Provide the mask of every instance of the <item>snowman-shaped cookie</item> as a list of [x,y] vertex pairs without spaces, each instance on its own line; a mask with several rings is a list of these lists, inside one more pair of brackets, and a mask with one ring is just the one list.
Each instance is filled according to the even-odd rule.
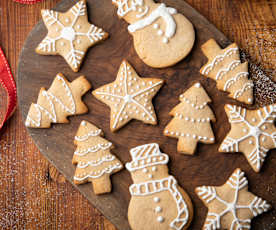
[[174,65],[188,55],[193,46],[195,38],[195,34],[193,26],[189,20],[172,7],[167,7],[164,3],[158,4],[151,0],[111,0],[118,7],[117,12],[118,16],[129,22],[128,30],[133,36],[135,50],[140,58],[148,65],[155,68],[160,68]]
[[132,158],[132,162],[126,164],[126,167],[131,173],[132,178],[134,182],[130,187],[131,198],[128,210],[128,217],[130,226],[134,230],[176,230],[187,229],[190,224],[193,217],[193,209],[191,200],[184,190],[178,185],[176,179],[168,173],[168,169],[167,164],[169,159],[167,154],[161,153],[158,144],[153,143],[136,147],[130,150]]

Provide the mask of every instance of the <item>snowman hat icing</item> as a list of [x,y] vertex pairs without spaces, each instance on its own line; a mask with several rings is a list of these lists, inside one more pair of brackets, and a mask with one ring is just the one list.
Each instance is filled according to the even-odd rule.
[[126,164],[126,167],[128,171],[133,171],[144,168],[150,166],[162,164],[167,164],[169,160],[169,158],[167,154],[161,152],[159,148],[159,145],[155,143],[150,143],[152,144],[147,144],[135,147],[130,150],[131,158],[132,156],[132,161]]

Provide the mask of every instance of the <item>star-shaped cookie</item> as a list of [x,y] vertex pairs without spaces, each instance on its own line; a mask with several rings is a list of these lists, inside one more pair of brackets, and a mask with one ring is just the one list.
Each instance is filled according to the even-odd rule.
[[86,3],[86,0],[80,0],[70,9],[66,12],[62,13],[51,10],[42,10],[42,18],[48,30],[48,34],[38,46],[36,49],[36,52],[43,55],[61,55],[67,62],[74,72],[78,72],[82,61],[88,48],[94,45],[99,42],[104,40],[108,37],[108,33],[104,32],[103,30],[88,22]]
[[269,210],[271,206],[265,201],[248,191],[248,182],[242,171],[238,167],[224,185],[220,186],[205,186],[197,187],[195,191],[199,197],[204,203],[208,208],[208,213],[204,225],[202,229],[207,230],[226,229],[233,230],[250,229],[250,223],[252,218]]
[[164,81],[160,79],[152,78],[140,78],[132,67],[128,62],[124,60],[121,65],[118,72],[117,77],[115,81],[109,84],[103,86],[93,91],[93,95],[98,99],[109,106],[111,110],[110,128],[113,132],[119,129],[127,123],[132,119],[142,120],[145,123],[154,125],[157,124],[157,121],[154,109],[151,100],[162,86]]
[[271,149],[276,148],[276,128],[274,123],[276,116],[276,103],[256,110],[250,110],[234,105],[226,105],[225,108],[226,113],[231,124],[231,129],[230,131],[222,143],[219,149],[220,152],[243,152],[254,171],[259,172],[264,161],[267,153]]

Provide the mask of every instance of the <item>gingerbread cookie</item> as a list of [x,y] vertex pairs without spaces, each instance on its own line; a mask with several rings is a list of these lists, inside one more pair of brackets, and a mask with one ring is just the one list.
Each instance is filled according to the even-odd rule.
[[267,152],[271,149],[276,148],[276,128],[274,124],[276,117],[276,104],[271,105],[267,106],[254,110],[250,110],[234,105],[226,105],[225,110],[232,128],[222,143],[219,149],[220,152],[242,152],[245,156],[255,172],[259,172],[262,166],[266,156]]
[[240,169],[236,169],[234,172],[225,184],[221,186],[204,186],[196,188],[196,192],[199,197],[204,203],[208,208],[208,213],[204,225],[202,229],[210,230],[223,229],[250,229],[250,223],[252,218],[269,210],[271,206],[265,201],[248,191],[248,182],[244,174]]
[[198,142],[209,144],[214,143],[215,139],[210,122],[212,121],[215,122],[216,120],[212,110],[208,107],[207,103],[211,102],[211,100],[200,83],[196,83],[183,94],[179,98],[181,103],[176,106],[169,114],[174,117],[169,124],[165,127],[164,132],[165,136],[173,137],[178,139],[177,151],[186,154],[194,154]]
[[103,30],[88,22],[87,12],[86,5],[86,0],[80,0],[70,9],[66,13],[62,13],[51,10],[42,10],[42,18],[48,30],[48,34],[38,46],[36,49],[36,52],[43,55],[61,55],[67,62],[74,72],[78,72],[83,59],[88,48],[104,40],[108,37],[108,33],[104,32]]
[[249,104],[253,104],[253,81],[248,79],[248,62],[241,63],[240,58],[238,45],[234,43],[230,45],[224,49],[221,49],[215,40],[211,39],[201,46],[203,52],[208,59],[208,62],[200,69],[200,73],[207,77],[211,78],[217,82],[217,86],[220,90],[228,92],[230,97],[244,103]]
[[175,230],[187,229],[191,222],[193,217],[193,208],[191,200],[187,194],[178,184],[175,178],[168,174],[168,169],[167,165],[169,158],[167,154],[161,153],[158,144],[153,143],[136,147],[130,150],[132,162],[126,164],[126,167],[131,173],[132,178],[134,182],[130,187],[131,198],[128,210],[128,218],[130,226],[134,230],[170,230],[168,229]]
[[47,92],[45,88],[41,88],[39,94],[36,104],[32,103],[29,110],[25,123],[26,127],[37,128],[49,128],[51,125],[51,123],[68,123],[67,116],[82,114],[86,113],[88,110],[85,104],[81,100],[82,96],[91,88],[91,86],[84,76],[79,77],[71,83],[59,72],[54,80],[50,88]]
[[128,30],[133,37],[134,45],[136,51],[139,57],[148,65],[152,67],[159,68],[171,66],[175,64],[187,56],[194,44],[195,36],[193,26],[190,21],[181,14],[176,12],[178,11],[172,7],[168,7],[163,3],[156,3],[152,0],[111,0],[118,8],[117,13],[119,17],[124,19],[129,23]]
[[119,129],[131,120],[135,119],[143,121],[145,123],[154,125],[157,124],[157,120],[151,100],[162,86],[164,81],[160,79],[152,78],[140,78],[132,67],[128,62],[124,60],[121,65],[115,81],[109,84],[103,86],[93,91],[93,95],[98,99],[109,106],[111,110],[110,128],[113,132]]
[[110,151],[113,147],[112,143],[103,138],[103,132],[92,124],[86,121],[82,121],[75,137],[74,143],[78,146],[76,150],[73,157],[72,163],[77,165],[74,178],[74,184],[82,184],[88,182],[92,182],[95,195],[96,194],[100,194],[107,193],[111,192],[112,184],[111,186],[110,175],[119,171],[124,167],[121,163]]

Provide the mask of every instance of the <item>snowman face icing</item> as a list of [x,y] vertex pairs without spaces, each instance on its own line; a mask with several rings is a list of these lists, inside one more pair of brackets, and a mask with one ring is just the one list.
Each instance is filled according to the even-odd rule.
[[150,166],[139,169],[132,172],[132,178],[135,183],[146,182],[146,181],[157,180],[168,176],[168,169],[166,165],[153,165],[155,166]]
[[116,4],[118,8],[117,13],[120,17],[124,17],[125,16],[129,13],[134,12],[136,15],[136,19],[141,18],[147,14],[149,9],[149,7],[145,5],[143,0],[112,0],[112,2]]

